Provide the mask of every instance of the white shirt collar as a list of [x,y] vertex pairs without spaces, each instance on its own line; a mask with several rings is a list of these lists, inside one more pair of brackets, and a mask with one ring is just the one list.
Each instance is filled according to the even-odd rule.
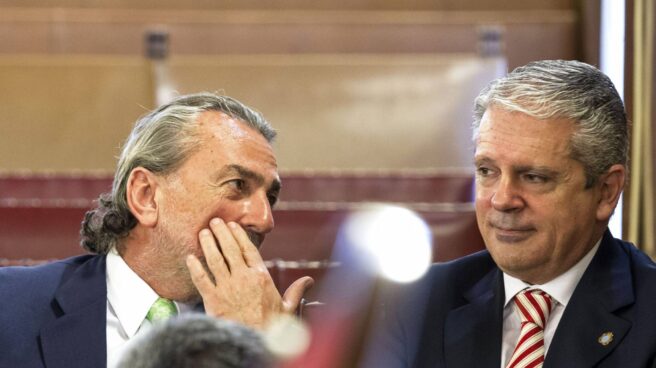
[[153,303],[159,298],[153,289],[130,268],[116,250],[112,249],[107,255],[106,266],[107,294],[108,302],[115,313],[123,329],[129,338],[133,337],[140,327]]
[[601,242],[601,238],[588,253],[572,267],[564,273],[552,280],[542,285],[532,285],[505,273],[503,273],[505,294],[505,299],[504,308],[512,300],[517,293],[525,289],[540,289],[547,293],[556,301],[566,307],[577,285],[598,249]]

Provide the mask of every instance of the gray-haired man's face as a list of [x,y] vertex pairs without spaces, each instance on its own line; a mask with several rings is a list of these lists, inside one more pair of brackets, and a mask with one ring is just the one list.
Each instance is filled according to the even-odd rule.
[[478,224],[488,249],[496,262],[504,272],[530,283],[542,283],[557,277],[575,264],[593,247],[597,240],[600,219],[599,212],[601,190],[599,185],[585,190],[585,176],[582,164],[570,157],[569,144],[574,128],[574,122],[564,119],[540,120],[518,112],[509,112],[492,106],[484,114],[476,141],[475,163],[476,167],[476,208]]
[[[218,217],[227,222],[235,222],[241,225],[248,233],[251,240],[258,248],[266,234],[274,228],[272,208],[277,199],[280,186],[276,160],[271,146],[259,132],[238,120],[216,111],[202,113],[198,120],[200,137],[197,150],[174,172],[161,178],[161,192],[159,198],[160,209],[157,233],[162,234],[160,242],[166,242],[169,256],[179,262],[179,271],[185,273],[185,277],[189,277],[185,264],[185,255],[192,254],[203,260],[203,255],[199,243],[198,234],[201,229],[207,228],[211,218]],[[190,292],[196,292],[190,281]]]

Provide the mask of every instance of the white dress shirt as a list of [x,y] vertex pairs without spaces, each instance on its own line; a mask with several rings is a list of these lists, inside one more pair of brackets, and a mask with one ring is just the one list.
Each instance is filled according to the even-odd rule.
[[[145,318],[152,305],[159,297],[153,289],[130,268],[116,250],[112,249],[108,254],[106,260],[107,308],[107,324],[106,331],[107,353],[107,367],[112,368],[116,366],[122,354],[128,346],[127,342],[133,338],[146,332],[152,325]],[[175,303],[179,313],[185,313],[192,310],[191,306],[176,302]]]
[[545,357],[547,353],[552,339],[561,318],[568,303],[571,298],[576,287],[581,278],[597,251],[601,241],[600,239],[593,248],[576,264],[567,271],[554,279],[542,285],[531,285],[504,273],[505,302],[504,307],[502,345],[501,364],[501,368],[505,368],[509,361],[519,338],[521,326],[521,321],[519,316],[515,311],[513,299],[516,294],[525,289],[539,289],[549,294],[554,302],[553,307],[544,331]]

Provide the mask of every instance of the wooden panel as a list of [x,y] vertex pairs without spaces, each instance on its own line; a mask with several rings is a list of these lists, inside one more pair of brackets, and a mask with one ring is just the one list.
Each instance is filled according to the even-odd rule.
[[137,117],[143,114],[153,103],[151,81],[147,62],[136,58],[46,57],[0,57],[0,112],[0,170],[69,170],[73,169],[94,170],[102,169],[113,170],[119,145],[126,137]]
[[283,293],[293,282],[302,277],[309,276],[313,278],[315,282],[314,286],[310,291],[305,293],[304,297],[310,301],[316,300],[321,288],[321,284],[328,272],[331,271],[339,272],[340,264],[336,262],[324,261],[316,261],[312,262],[300,261],[286,261],[278,259],[266,261],[269,271],[279,291]]
[[407,0],[403,1],[393,0],[344,0],[322,1],[292,0],[278,0],[274,1],[266,0],[189,0],[185,1],[165,0],[57,0],[54,5],[52,0],[0,0],[0,7],[14,6],[21,7],[48,7],[52,6],[82,8],[87,7],[111,9],[116,8],[169,9],[311,9],[377,9],[438,10],[504,10],[527,9],[573,9],[577,3],[573,0],[542,0],[538,1],[510,0],[483,1],[479,0]]
[[34,266],[44,264],[55,260],[41,259],[31,259],[27,258],[19,259],[14,259],[0,258],[0,267],[17,266]]
[[[341,224],[351,212],[354,207],[348,204],[305,204],[297,205],[290,202],[288,208],[280,208],[274,211],[276,226],[273,232],[269,234],[261,252],[266,259],[279,258],[290,260],[318,260],[329,259]],[[447,205],[430,205],[423,208],[416,205],[407,205],[418,209],[418,213],[429,225],[433,233],[434,250],[433,255],[433,261],[445,261],[453,259],[484,249],[484,245],[476,223],[475,213],[472,205],[461,205],[457,206]]]
[[505,54],[508,60],[508,66],[510,70],[523,65],[531,61],[549,59],[563,59],[567,60],[578,59],[580,54],[579,46],[579,25],[574,23],[569,23],[556,27],[545,24],[539,25],[519,24],[506,26],[506,31],[504,32]]
[[0,39],[0,53],[51,53],[143,55],[143,41],[145,32],[150,29],[166,30],[170,35],[170,46],[172,55],[258,54],[271,53],[469,53],[477,52],[479,27],[492,25],[504,27],[506,36],[505,48],[511,68],[522,64],[525,59],[568,58],[577,54],[580,35],[577,13],[573,10],[445,11],[400,11],[378,10],[374,11],[248,10],[216,10],[210,11],[182,10],[36,8],[38,9],[11,8],[0,11],[0,28],[5,36]]
[[426,173],[405,171],[380,173],[370,172],[313,172],[292,174],[283,172],[282,178],[283,188],[280,201],[360,202],[364,201],[377,202],[398,202],[402,203],[421,202],[472,202],[474,191],[474,179],[472,174],[467,172],[455,172],[435,171]]
[[76,175],[56,174],[22,173],[24,174],[0,174],[0,203],[14,201],[64,201],[64,203],[86,203],[85,207],[90,207],[93,200],[97,199],[100,194],[111,191],[113,176],[109,174],[80,174]]
[[19,259],[23,258],[40,259],[59,259],[83,253],[83,249],[79,245],[79,234],[81,222],[87,209],[72,207],[4,207],[0,208],[0,258]]
[[180,57],[170,60],[170,74],[174,89],[183,93],[198,90],[221,90],[260,110],[280,133],[275,149],[282,170],[325,169],[408,169],[471,168],[472,151],[470,124],[474,97],[489,81],[503,73],[504,60],[490,58],[482,59],[472,55],[274,55],[265,56],[236,55],[221,57]]
[[[365,171],[313,171],[281,173],[283,188],[280,200],[284,202],[314,201],[325,202],[353,202],[374,201],[397,202],[469,202],[473,200],[473,175],[466,171],[386,171],[369,172]],[[22,201],[30,201],[34,203],[48,201],[75,201],[86,206],[101,194],[110,191],[113,178],[112,174],[29,174],[0,174],[0,204]]]
[[[470,122],[473,98],[486,83],[503,72],[504,60],[463,55],[234,55],[219,57],[178,57],[171,60],[169,74],[174,89],[181,93],[191,93],[203,90],[224,92],[260,110],[280,133],[276,149],[280,168],[284,170],[323,169],[427,169],[471,166]],[[0,101],[0,108],[4,113],[0,118],[0,170],[98,170],[113,171],[119,145],[126,137],[136,119],[152,106],[151,69],[146,61],[129,57],[25,57],[0,57],[0,94],[6,97]]]
[[[83,207],[50,207],[0,206],[0,258],[17,259],[27,258],[36,259],[62,258],[82,253],[82,248],[78,245],[80,224],[87,209]],[[301,260],[325,260],[330,258],[336,235],[342,222],[350,212],[349,206],[320,205],[289,206],[275,210],[276,229],[267,238],[262,250],[263,258],[268,259]],[[483,243],[477,228],[473,207],[461,206],[434,207],[419,209],[420,216],[429,223],[433,232],[435,249],[434,261],[450,260],[483,249]]]

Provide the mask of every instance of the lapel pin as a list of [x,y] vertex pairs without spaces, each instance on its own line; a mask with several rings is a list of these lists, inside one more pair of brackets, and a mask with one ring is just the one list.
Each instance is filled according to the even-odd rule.
[[614,335],[612,332],[604,332],[598,339],[598,343],[604,346],[606,346],[610,344],[613,341]]

